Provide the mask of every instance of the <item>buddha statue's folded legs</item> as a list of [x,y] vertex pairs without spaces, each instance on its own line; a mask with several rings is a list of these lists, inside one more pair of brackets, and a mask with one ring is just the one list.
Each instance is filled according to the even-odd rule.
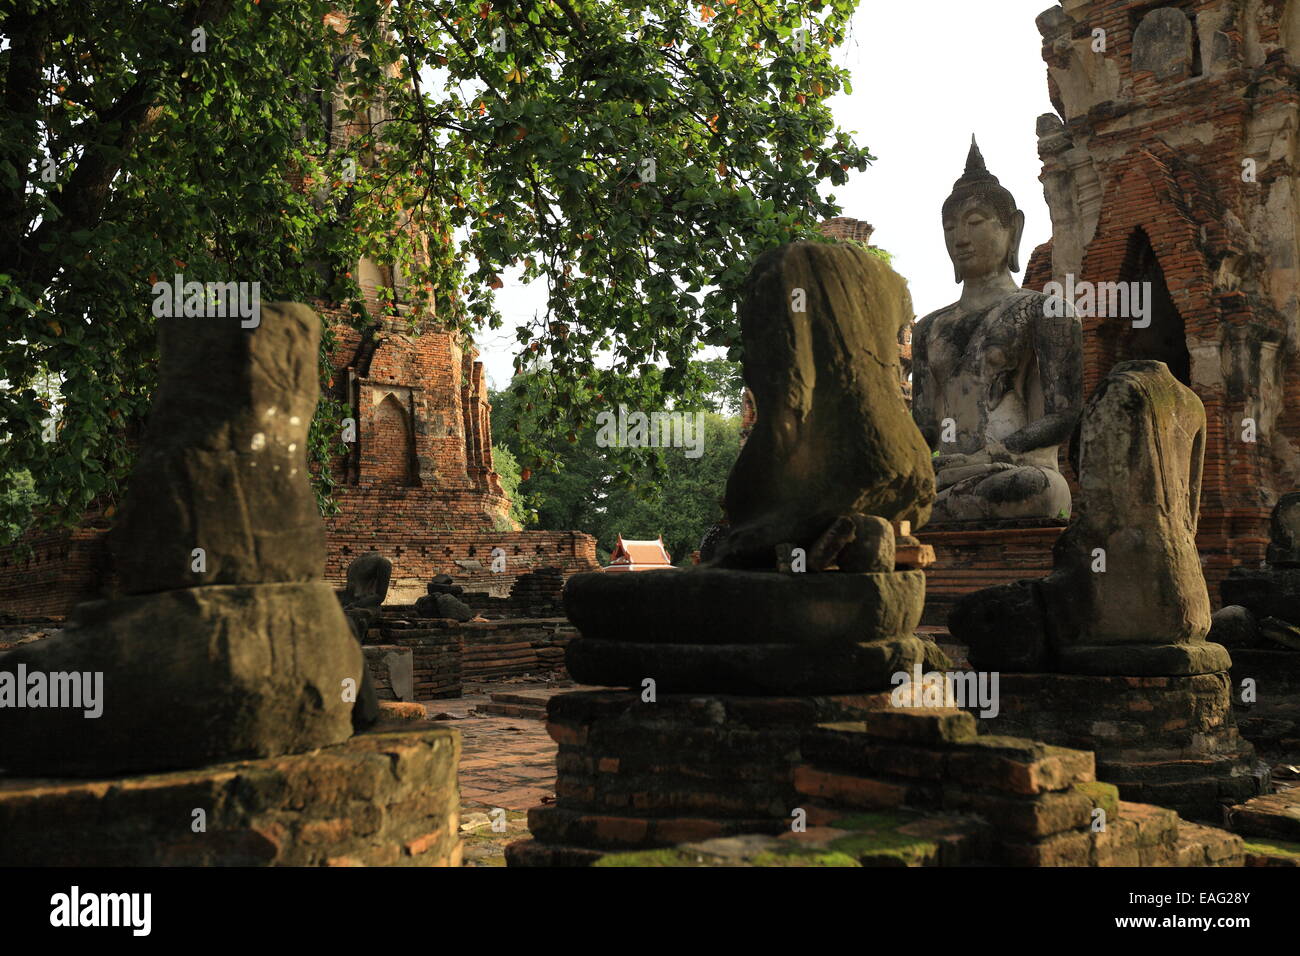
[[934,522],[961,521],[980,521],[1044,517],[1069,518],[1072,497],[1066,481],[1059,471],[1044,466],[991,463],[982,465],[961,466],[940,471],[937,476],[938,491],[932,518]]

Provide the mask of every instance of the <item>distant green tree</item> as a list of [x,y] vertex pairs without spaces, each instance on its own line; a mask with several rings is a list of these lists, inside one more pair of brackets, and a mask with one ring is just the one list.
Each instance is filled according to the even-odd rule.
[[[606,562],[619,534],[627,538],[662,538],[675,563],[686,563],[709,527],[718,520],[726,479],[739,451],[740,418],[729,410],[739,406],[739,377],[736,363],[719,360],[699,364],[690,374],[704,376],[700,387],[706,399],[704,408],[684,410],[703,415],[702,455],[688,458],[683,448],[633,449],[599,446],[596,420],[563,438],[543,437],[547,467],[535,473],[529,468],[522,469],[519,493],[527,496],[527,507],[536,513],[536,527],[547,530],[580,530],[596,536],[600,559]],[[491,394],[493,434],[504,451],[520,445],[520,433],[533,429],[536,407],[511,389]],[[546,374],[544,369],[525,374]],[[727,409],[727,415],[713,409]]]
[[536,514],[527,505],[528,497],[520,491],[521,477],[520,468],[516,458],[509,448],[500,444],[493,444],[493,458],[494,468],[498,475],[504,492],[511,500],[510,517],[524,529],[536,520]]
[[32,513],[39,501],[31,474],[25,468],[0,474],[0,546],[11,544],[25,531],[32,521]]

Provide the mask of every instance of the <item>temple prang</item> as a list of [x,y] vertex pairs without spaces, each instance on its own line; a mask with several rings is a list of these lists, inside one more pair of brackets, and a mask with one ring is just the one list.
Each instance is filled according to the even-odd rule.
[[1197,543],[1213,597],[1231,566],[1257,566],[1264,557],[1270,512],[1280,496],[1300,484],[1300,365],[1296,355],[1300,302],[1296,292],[1300,229],[1294,185],[1298,146],[1294,133],[1300,106],[1300,16],[1294,4],[1270,2],[1247,5],[1214,0],[1162,5],[1067,0],[1038,17],[1054,113],[1037,119],[1041,177],[1053,224],[1052,240],[1033,251],[1025,278],[1026,287],[1041,291],[1050,282],[1096,291],[1108,283],[1132,284],[1149,293],[1146,316],[1083,314],[1084,390],[1089,395],[1117,361],[1160,360],[1202,400],[1209,422]]

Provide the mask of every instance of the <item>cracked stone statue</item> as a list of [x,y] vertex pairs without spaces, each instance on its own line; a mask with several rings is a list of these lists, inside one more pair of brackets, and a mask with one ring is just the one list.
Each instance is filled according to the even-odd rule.
[[932,522],[984,522],[1012,519],[1069,518],[1071,501],[1068,486],[1058,467],[1058,447],[1072,435],[1082,404],[1081,325],[1070,304],[1043,293],[1020,288],[1014,278],[1025,219],[1011,195],[987,169],[973,138],[965,170],[941,209],[946,245],[962,290],[959,300],[920,319],[913,334],[913,417],[934,453],[937,492]]

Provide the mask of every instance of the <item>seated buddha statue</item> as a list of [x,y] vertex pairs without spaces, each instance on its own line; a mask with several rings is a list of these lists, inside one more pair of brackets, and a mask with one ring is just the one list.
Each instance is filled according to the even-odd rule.
[[1018,252],[1025,221],[1012,196],[987,169],[973,138],[965,170],[941,209],[947,249],[963,292],[957,302],[922,317],[913,333],[913,417],[932,450],[937,493],[932,522],[986,522],[1013,519],[1070,517],[1070,490],[1058,467],[1058,449],[1075,428],[1082,406],[1081,324],[1071,305],[1056,297],[1019,287],[1012,274],[1019,271]]

